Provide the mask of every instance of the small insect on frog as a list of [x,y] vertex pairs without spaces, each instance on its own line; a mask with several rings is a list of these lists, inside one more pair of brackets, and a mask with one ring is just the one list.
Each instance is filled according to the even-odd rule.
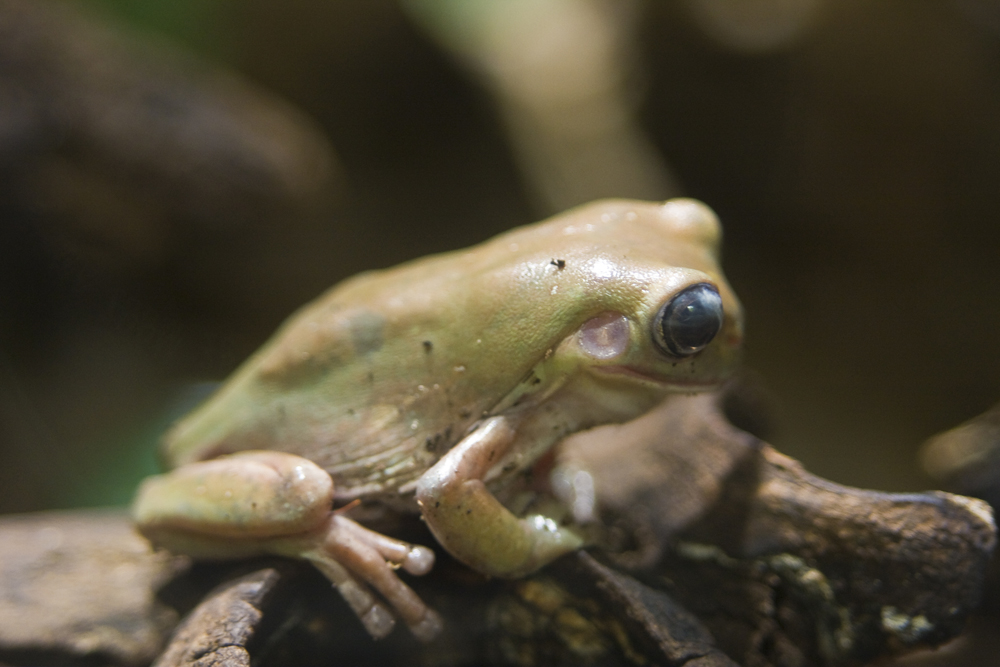
[[347,279],[298,312],[203,405],[174,426],[164,439],[164,459],[172,471],[143,481],[132,509],[139,530],[157,546],[196,557],[223,559],[271,553],[309,560],[331,580],[372,636],[385,637],[399,617],[419,639],[433,638],[442,620],[397,576],[397,568],[418,576],[432,569],[434,551],[380,534],[335,509],[353,503],[375,511],[420,513],[439,544],[456,558],[487,576],[520,577],[585,544],[580,528],[552,513],[517,516],[499,500],[567,435],[598,425],[628,421],[654,407],[670,392],[699,392],[718,385],[735,365],[742,337],[741,308],[717,266],[720,225],[710,208],[689,198],[659,203],[617,200],[593,202],[545,221],[510,231],[469,249],[434,256]]

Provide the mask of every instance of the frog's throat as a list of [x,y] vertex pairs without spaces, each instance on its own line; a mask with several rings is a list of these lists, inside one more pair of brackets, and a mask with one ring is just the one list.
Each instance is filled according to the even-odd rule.
[[507,413],[513,410],[520,409],[543,402],[564,385],[571,372],[566,369],[557,368],[557,360],[550,350],[543,360],[534,366],[517,384],[514,389],[509,392],[488,411],[486,415],[498,415]]

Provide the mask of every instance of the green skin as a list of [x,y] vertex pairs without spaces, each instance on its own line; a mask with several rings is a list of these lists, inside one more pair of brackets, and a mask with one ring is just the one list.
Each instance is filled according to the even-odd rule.
[[[433,565],[432,552],[371,532],[330,508],[353,500],[387,511],[420,511],[439,543],[455,557],[487,575],[510,577],[525,575],[584,543],[578,530],[538,516],[516,518],[493,494],[529,469],[566,435],[600,424],[626,422],[652,408],[670,392],[694,392],[717,386],[736,364],[742,333],[741,311],[716,262],[720,231],[715,215],[699,201],[680,199],[661,204],[619,200],[597,201],[543,222],[510,231],[469,249],[420,259],[389,270],[361,274],[338,285],[291,317],[266,345],[241,366],[217,394],[172,429],[163,443],[165,463],[174,471],[144,481],[132,510],[139,529],[157,545],[196,556],[222,558],[272,552],[312,560],[335,584],[374,636],[386,635],[397,615],[423,640],[437,633],[441,622],[394,573],[394,566],[421,575]],[[701,282],[717,287],[725,314],[722,329],[706,348],[689,358],[671,357],[654,344],[653,323],[663,305],[679,292]],[[599,354],[583,342],[581,328],[617,320],[619,337]],[[374,586],[395,614],[369,592]]]

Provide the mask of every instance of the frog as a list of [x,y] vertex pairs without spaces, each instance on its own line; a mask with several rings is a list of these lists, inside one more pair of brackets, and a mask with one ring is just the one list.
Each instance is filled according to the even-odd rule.
[[[437,555],[430,547],[399,540],[373,528],[379,517],[419,515],[440,547],[460,562],[489,577],[520,578],[593,541],[583,521],[575,521],[536,477],[567,436],[599,425],[631,421],[674,394],[703,392],[719,386],[738,364],[743,336],[742,307],[719,268],[720,222],[709,206],[691,198],[662,201],[600,200],[507,232],[470,248],[436,255],[348,278],[296,312],[201,405],[168,429],[161,444],[166,472],[142,481],[131,509],[136,527],[154,546],[198,558],[225,559],[275,554],[309,561],[328,578],[372,637],[385,637],[401,619],[418,640],[432,640],[443,628],[442,618],[399,575],[419,576],[431,571]],[[523,503],[526,487],[542,501]]]

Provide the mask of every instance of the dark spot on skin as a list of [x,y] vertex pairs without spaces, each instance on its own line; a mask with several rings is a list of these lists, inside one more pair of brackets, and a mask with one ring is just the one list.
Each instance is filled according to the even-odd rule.
[[507,464],[503,467],[503,472],[509,472],[513,470],[517,467],[515,463],[512,462]]
[[433,348],[433,344],[430,340],[426,340],[422,342],[422,343],[425,353],[429,353],[432,352]]
[[432,436],[426,438],[425,443],[425,448],[430,452],[434,452],[439,449],[439,445],[447,438],[450,433],[451,428],[449,426],[443,435],[440,431]]
[[537,385],[541,383],[541,379],[536,376],[534,377],[533,378],[531,384],[533,385]]
[[492,462],[494,458],[495,454],[495,450],[491,450],[489,454],[488,461]]
[[566,264],[565,260],[561,259],[552,259],[549,264],[555,266],[559,271],[565,268]]
[[370,371],[367,375],[367,381],[370,383],[374,383],[374,373]]
[[472,511],[473,510],[469,509],[467,511],[466,509],[466,514],[469,515],[470,515]]
[[472,412],[466,409],[463,409],[459,411],[459,415],[462,419],[466,419],[470,417]]
[[436,501],[434,506],[436,507],[434,508],[439,508],[440,506],[440,501]]
[[351,416],[353,416],[355,415],[355,411],[352,407],[347,410],[347,414]]
[[371,311],[363,311],[352,317],[348,325],[353,346],[357,354],[363,356],[380,349],[384,341],[385,318],[379,314]]

